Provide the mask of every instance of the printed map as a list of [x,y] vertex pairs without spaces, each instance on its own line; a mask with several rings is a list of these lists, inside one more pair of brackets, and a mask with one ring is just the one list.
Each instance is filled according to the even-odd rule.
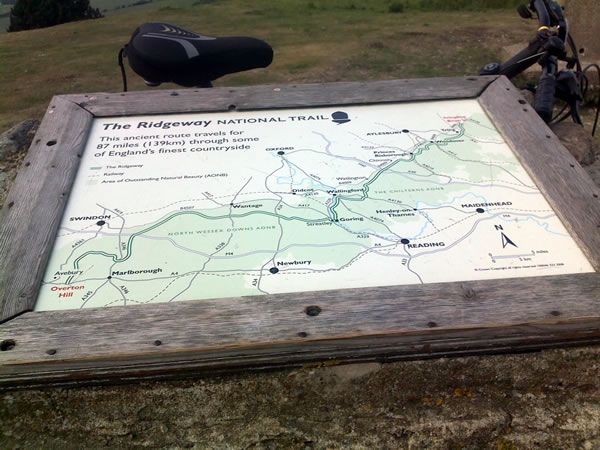
[[594,272],[590,264],[475,99],[454,101],[285,110],[194,114],[95,119],[41,287],[36,310],[48,310],[116,306],[304,291]]

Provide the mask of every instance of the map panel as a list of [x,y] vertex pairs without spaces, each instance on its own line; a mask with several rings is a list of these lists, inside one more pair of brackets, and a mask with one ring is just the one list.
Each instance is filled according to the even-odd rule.
[[152,303],[317,290],[506,278],[593,272],[592,267],[475,99],[399,104],[95,119],[35,306],[38,311]]

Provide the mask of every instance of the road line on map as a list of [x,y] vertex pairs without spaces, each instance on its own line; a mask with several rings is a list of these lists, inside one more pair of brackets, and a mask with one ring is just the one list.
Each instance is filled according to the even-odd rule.
[[85,305],[89,302],[89,300],[95,296],[100,289],[106,285],[109,281],[110,280],[106,280],[105,282],[98,287],[96,289],[85,301],[81,304],[80,309],[83,309]]

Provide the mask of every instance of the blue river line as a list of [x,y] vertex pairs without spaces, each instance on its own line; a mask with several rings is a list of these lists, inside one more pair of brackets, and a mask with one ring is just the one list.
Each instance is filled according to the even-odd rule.
[[[293,178],[297,173],[296,168],[283,157],[291,171],[291,176],[280,176],[276,177],[276,183],[282,185],[303,186],[306,181],[310,188],[318,188],[326,190],[335,190],[336,188],[315,182],[315,180],[309,177],[304,177],[298,182],[294,182]],[[462,195],[453,197],[451,200],[437,204],[428,203],[420,200],[416,202],[415,208],[419,209],[423,206],[434,207],[452,206],[458,200],[471,196],[483,203],[488,203],[487,199],[483,196],[472,192],[468,192]],[[368,233],[384,239],[396,239],[397,235],[381,235],[371,228],[357,229],[352,229],[348,224],[342,224],[338,222],[338,225],[351,232],[356,233]],[[533,221],[547,232],[557,236],[568,237],[568,234],[556,232],[549,229],[550,225],[548,222],[542,222],[532,216],[527,216],[523,221]],[[333,217],[335,213],[335,209],[339,204],[339,196],[334,196],[331,204],[328,208],[329,214]],[[430,224],[427,220],[420,231],[416,234],[412,236],[402,236],[410,239],[414,239],[418,238],[424,234]],[[497,215],[496,218],[505,222],[515,222],[515,219],[507,219]],[[489,215],[493,215],[490,211],[485,211]],[[278,157],[276,154],[272,156]]]

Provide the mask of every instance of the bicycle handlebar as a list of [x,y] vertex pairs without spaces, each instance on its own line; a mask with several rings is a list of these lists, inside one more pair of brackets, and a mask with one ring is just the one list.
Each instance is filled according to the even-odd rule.
[[546,0],[532,0],[529,5],[536,11],[540,27],[535,37],[530,41],[529,46],[499,66],[497,73],[512,78],[536,63],[540,57],[544,54],[543,46],[547,37],[546,29],[551,25],[551,19],[546,4]]
[[[555,7],[561,8],[552,0],[530,0],[530,7],[536,11],[540,27],[535,37],[530,41],[529,46],[499,66],[496,73],[502,75],[512,78],[536,63],[541,57],[553,49],[547,46],[550,33],[546,30],[556,22],[561,22],[565,20],[564,17],[558,17],[556,11],[554,11]],[[553,5],[548,5],[548,1],[553,2]],[[549,11],[548,7],[553,8]]]
[[537,14],[540,27],[547,27],[551,26],[550,14],[546,5],[546,0],[534,0],[532,5],[535,10]]
[[537,35],[530,43],[529,46],[499,66],[498,74],[507,76],[509,79],[514,77],[536,63],[537,61],[543,54],[542,48],[544,43]]
[[[539,63],[542,67],[542,74],[535,90],[534,109],[545,122],[549,123],[557,118],[553,118],[554,100],[558,98],[565,101],[569,110],[566,114],[559,113],[558,121],[563,120],[570,114],[576,123],[582,124],[578,111],[579,104],[582,100],[581,87],[581,80],[586,77],[582,72],[576,46],[569,32],[569,24],[561,6],[554,0],[529,0],[529,8],[522,5],[518,9],[520,16],[526,19],[533,17],[530,10],[536,13],[539,25],[536,36],[530,41],[528,46],[503,64],[489,63],[480,69],[480,75],[504,75],[511,79],[521,73],[534,64]],[[559,71],[558,60],[567,62],[567,68]],[[574,55],[570,58],[567,53],[567,43]],[[556,31],[550,31],[551,27],[558,27]],[[570,70],[577,67],[576,73]]]

